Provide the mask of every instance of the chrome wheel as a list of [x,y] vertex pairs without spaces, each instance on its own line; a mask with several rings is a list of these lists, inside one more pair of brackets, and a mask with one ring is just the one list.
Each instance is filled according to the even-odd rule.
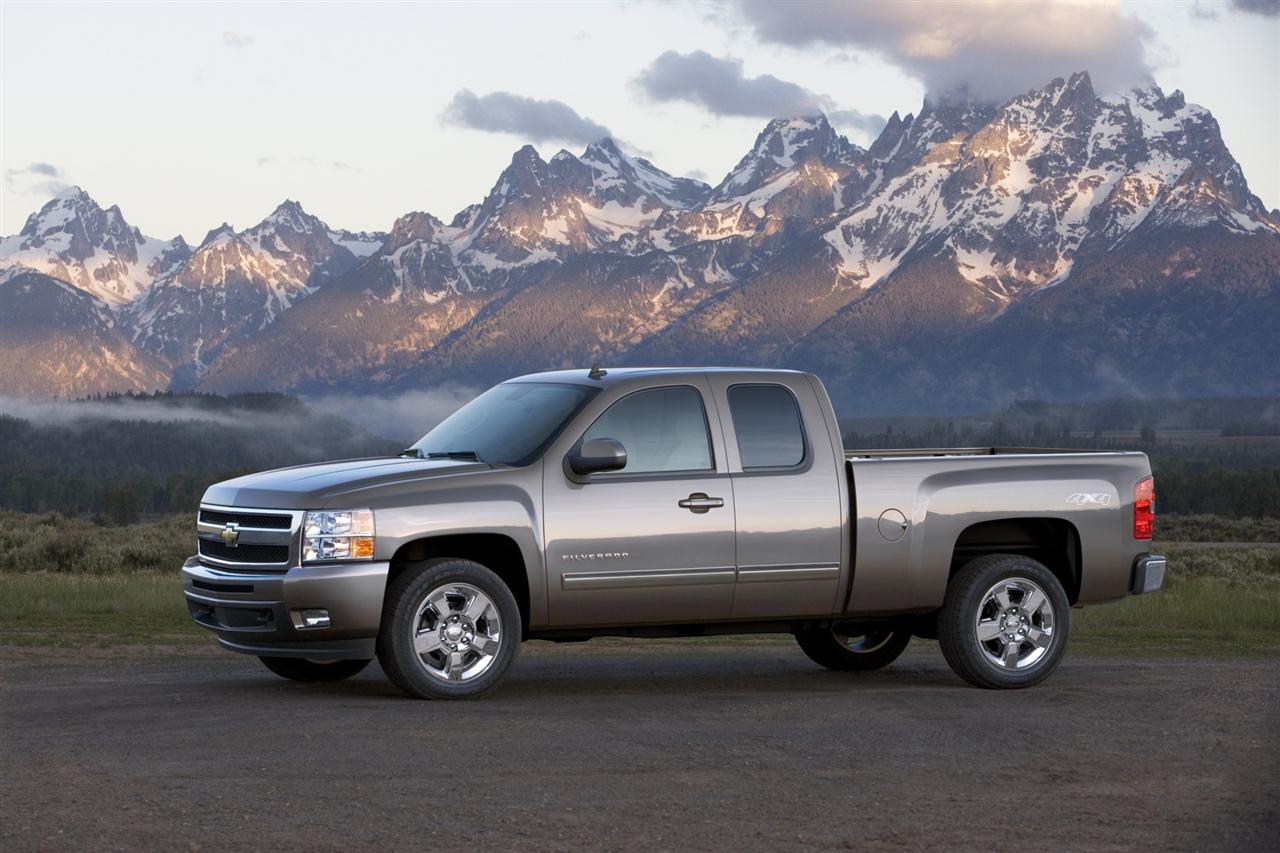
[[1020,577],[1002,579],[990,588],[982,598],[974,625],[977,642],[985,658],[994,665],[1005,670],[1018,670],[1033,666],[1045,656],[1054,642],[1054,610],[1044,590],[1033,581]]
[[412,640],[415,653],[423,668],[434,677],[447,682],[464,682],[477,678],[491,667],[502,643],[500,615],[492,600],[477,587],[463,583],[448,583],[433,589],[419,604],[412,624]]
[[[858,630],[855,626],[837,626],[831,629],[833,637],[845,648],[851,652],[861,654],[868,654],[876,651],[886,646],[893,637],[893,632],[886,629]],[[853,631],[847,629],[853,627]]]

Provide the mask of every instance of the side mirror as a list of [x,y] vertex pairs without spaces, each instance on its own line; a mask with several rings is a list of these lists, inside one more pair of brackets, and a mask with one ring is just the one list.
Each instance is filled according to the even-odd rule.
[[621,442],[611,438],[598,438],[581,443],[568,455],[568,464],[574,474],[585,476],[594,473],[620,470],[627,465],[627,453]]

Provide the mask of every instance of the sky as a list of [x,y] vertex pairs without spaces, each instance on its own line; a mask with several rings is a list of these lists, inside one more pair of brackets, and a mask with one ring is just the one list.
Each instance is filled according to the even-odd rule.
[[1280,207],[1280,0],[1012,3],[976,0],[887,4],[771,3],[210,4],[6,3],[0,8],[0,234],[11,234],[60,187],[79,184],[104,206],[119,205],[128,220],[154,238],[181,234],[194,243],[225,221],[242,230],[289,197],[336,228],[387,230],[402,213],[423,209],[447,221],[464,206],[481,201],[519,146],[532,142],[547,159],[562,147],[576,153],[603,132],[670,172],[716,183],[746,152],[770,116],[824,112],[855,142],[868,145],[888,114],[917,112],[924,97],[958,91],[999,100],[1078,70],[1089,69],[1098,90],[1120,90],[1150,80],[1212,110],[1253,191],[1270,208]]

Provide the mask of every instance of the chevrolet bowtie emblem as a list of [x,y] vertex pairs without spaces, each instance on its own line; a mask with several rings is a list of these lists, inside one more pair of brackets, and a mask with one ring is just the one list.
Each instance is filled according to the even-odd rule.
[[236,547],[238,542],[239,534],[238,525],[234,523],[227,523],[219,535],[223,542],[230,547]]

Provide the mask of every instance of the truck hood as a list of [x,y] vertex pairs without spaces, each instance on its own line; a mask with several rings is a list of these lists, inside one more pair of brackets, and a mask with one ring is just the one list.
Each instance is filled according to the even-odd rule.
[[[396,458],[381,457],[320,463],[278,469],[243,476],[217,483],[206,489],[203,503],[247,508],[302,509],[339,508],[332,502],[345,500],[350,493],[413,480],[491,470],[491,466],[467,460]],[[356,505],[362,499],[360,495],[352,495]]]

